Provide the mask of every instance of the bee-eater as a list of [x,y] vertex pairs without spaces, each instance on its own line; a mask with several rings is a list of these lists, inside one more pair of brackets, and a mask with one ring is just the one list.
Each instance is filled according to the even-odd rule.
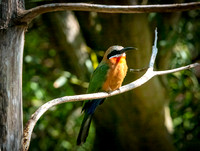
[[[87,92],[88,93],[92,93],[104,91],[106,92],[110,92],[120,88],[123,81],[126,75],[128,67],[127,66],[126,59],[126,55],[125,53],[127,50],[134,49],[133,47],[127,47],[125,48],[121,46],[111,46],[105,53],[103,59],[93,73],[91,78]],[[103,103],[103,102],[105,98],[101,98],[103,99],[97,99],[85,101],[82,110],[85,114],[82,123],[78,137],[77,141],[77,145],[81,145],[85,142],[88,135],[89,129],[93,115],[97,106]]]

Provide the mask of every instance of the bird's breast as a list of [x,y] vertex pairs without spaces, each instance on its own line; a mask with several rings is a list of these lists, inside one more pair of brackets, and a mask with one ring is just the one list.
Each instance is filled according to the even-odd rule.
[[110,92],[108,91],[113,91],[119,88],[120,87],[121,87],[123,81],[126,75],[128,67],[127,68],[126,60],[125,56],[120,56],[122,57],[115,57],[110,59],[108,63],[110,68],[108,71],[106,78],[106,80],[104,84],[103,85],[102,89],[105,91]]

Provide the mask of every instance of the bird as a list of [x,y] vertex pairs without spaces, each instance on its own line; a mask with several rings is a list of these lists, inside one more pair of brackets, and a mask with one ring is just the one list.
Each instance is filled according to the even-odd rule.
[[[128,50],[135,49],[134,47],[124,47],[116,45],[108,48],[108,50],[106,51],[102,60],[98,66],[94,71],[91,77],[87,91],[87,93],[106,92],[110,93],[111,92],[120,88],[125,77],[128,69],[126,61],[126,53],[124,53]],[[97,107],[98,106],[104,102],[105,98],[101,98],[101,99],[88,100],[83,104],[82,113],[84,110],[84,116],[78,136],[77,141],[77,145],[81,145],[86,142],[86,139],[88,135],[91,122],[92,118]]]

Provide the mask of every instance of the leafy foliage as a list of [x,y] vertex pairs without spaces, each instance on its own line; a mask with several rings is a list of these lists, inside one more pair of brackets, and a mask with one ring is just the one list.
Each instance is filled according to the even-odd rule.
[[[170,104],[171,114],[173,119],[174,131],[173,135],[174,137],[174,142],[178,150],[197,150],[200,146],[199,140],[200,136],[200,129],[198,125],[200,121],[200,104],[199,102],[200,98],[200,94],[199,79],[195,76],[194,72],[187,70],[182,72],[171,74],[173,75],[168,75],[170,90],[171,103]],[[192,60],[197,61],[199,57],[200,52],[199,51],[199,43],[197,39],[199,39],[199,32],[198,28],[200,25],[198,21],[196,21],[200,18],[199,11],[189,11],[191,12],[184,13],[177,27],[180,33],[175,45],[173,47],[173,52],[171,64],[172,68],[178,67],[189,64]]]
[[[77,80],[76,76],[67,71],[65,71],[59,59],[59,55],[57,50],[52,49],[50,41],[48,35],[49,32],[45,32],[45,27],[41,23],[39,18],[32,26],[29,30],[26,35],[26,40],[24,52],[23,77],[23,92],[24,124],[30,118],[31,114],[35,112],[37,108],[41,106],[46,101],[63,96],[75,94],[72,83],[73,79]],[[32,137],[31,143],[30,150],[53,150],[57,151],[68,150],[81,150],[79,151],[87,150],[92,147],[89,143],[84,147],[76,147],[76,139],[79,128],[81,123],[80,114],[81,114],[80,103],[66,103],[54,107],[43,116],[38,122],[34,130]],[[94,135],[89,136],[89,140],[94,137]],[[94,131],[93,127],[90,131]],[[81,89],[85,89],[85,88],[80,87]],[[43,33],[42,35],[39,33]]]

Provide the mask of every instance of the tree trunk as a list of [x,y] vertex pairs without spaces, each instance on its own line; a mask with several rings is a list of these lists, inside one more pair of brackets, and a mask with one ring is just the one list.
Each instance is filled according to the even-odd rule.
[[22,105],[22,60],[24,41],[24,35],[25,27],[13,27],[5,30],[0,30],[0,66],[1,64],[0,73],[0,129],[0,147],[3,151],[20,150],[21,148],[21,141],[23,132]]
[[81,33],[79,24],[73,12],[69,11],[65,11],[67,12],[59,12],[48,14],[44,14],[43,17],[44,22],[48,31],[53,31],[50,36],[51,36],[52,41],[52,45],[58,51],[60,59],[64,67],[64,70],[66,70],[77,76],[79,79],[84,80],[88,80],[90,76],[88,69],[85,62],[88,60],[89,56],[88,57],[87,47]]
[[22,1],[2,0],[1,5],[1,10],[2,14],[0,19],[1,23],[0,24],[1,29],[0,30],[0,63],[0,150],[5,151],[17,151],[22,149],[23,120],[22,117],[22,59],[24,43],[24,38],[25,26],[15,26],[11,19],[17,16],[17,7],[21,7]]
[[[104,104],[97,109],[95,114],[96,138],[94,148],[95,151],[101,150],[108,151],[113,150],[140,151],[144,150],[153,151],[158,149],[163,151],[174,150],[173,145],[165,125],[165,107],[168,100],[165,94],[166,92],[159,79],[156,77],[144,85],[130,92],[109,98],[109,99],[114,101],[105,101]],[[82,29],[86,31],[88,39],[88,43],[91,44],[94,49],[99,49],[100,46],[105,50],[111,45],[133,46],[139,49],[131,53],[132,52],[127,52],[127,60],[129,68],[140,68],[147,67],[150,59],[152,44],[153,46],[152,37],[149,28],[147,15],[145,14],[132,15],[128,14],[95,14],[93,20],[98,20],[98,24],[90,24],[91,20],[84,21],[86,17],[87,13],[84,13],[84,15],[78,14],[82,27]],[[124,84],[132,81],[137,77],[141,76],[141,73],[128,73],[125,80]],[[99,31],[92,30],[96,26],[100,26]],[[93,41],[95,35],[96,41]]]

